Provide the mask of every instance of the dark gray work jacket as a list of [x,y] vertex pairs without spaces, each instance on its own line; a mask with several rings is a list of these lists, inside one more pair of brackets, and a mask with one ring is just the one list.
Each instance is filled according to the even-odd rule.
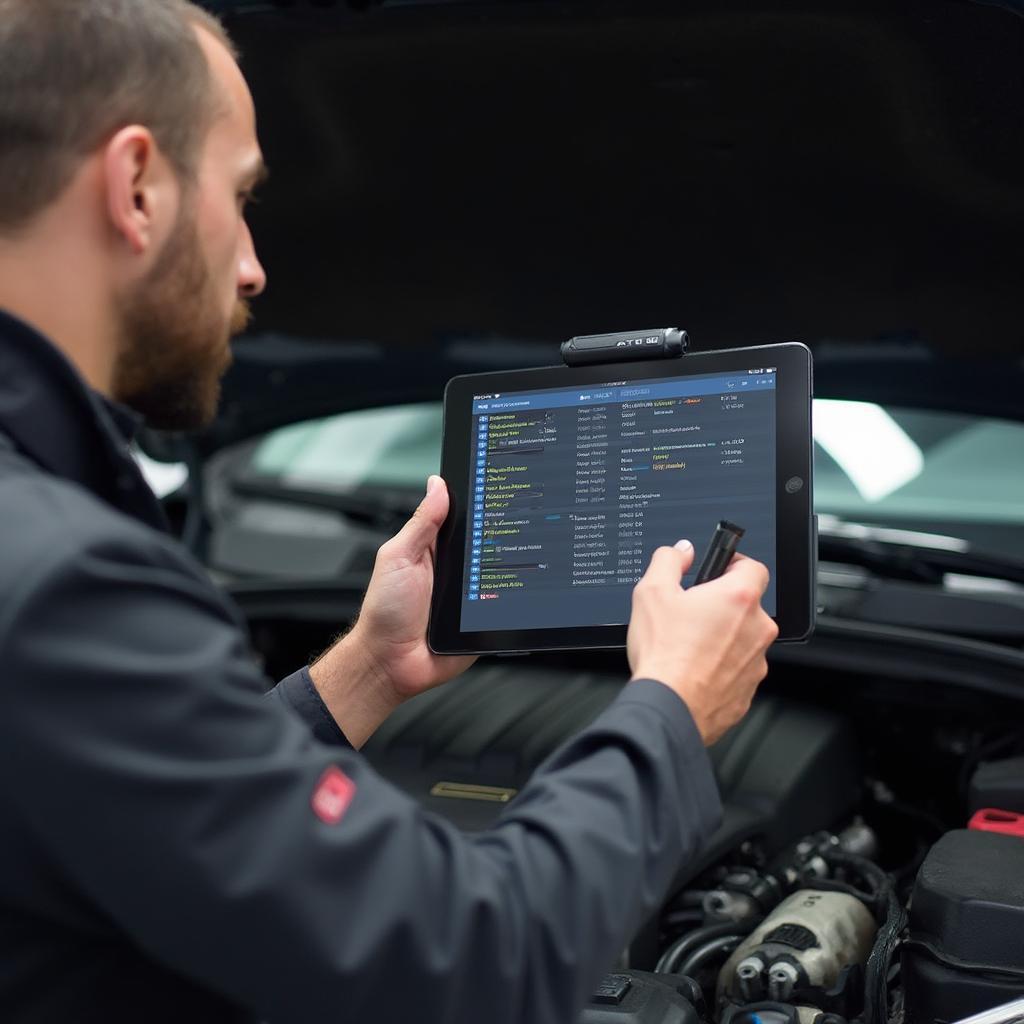
[[489,833],[468,838],[388,784],[346,743],[302,672],[270,689],[251,657],[239,613],[165,528],[162,512],[130,456],[124,433],[126,414],[93,394],[58,350],[23,323],[0,312],[0,1019],[7,1024],[201,1024],[208,1021],[569,1024],[632,930],[656,907],[674,873],[716,825],[721,810],[707,755],[687,708],[669,689],[654,681],[632,683],[598,719],[548,760]]

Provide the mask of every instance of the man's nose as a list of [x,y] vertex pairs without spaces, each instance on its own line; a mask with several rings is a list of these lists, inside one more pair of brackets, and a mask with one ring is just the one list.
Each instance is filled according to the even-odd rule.
[[251,299],[256,297],[264,291],[267,283],[267,275],[257,256],[251,234],[247,225],[244,225],[244,233],[239,262],[239,277],[238,286],[240,295],[246,299]]

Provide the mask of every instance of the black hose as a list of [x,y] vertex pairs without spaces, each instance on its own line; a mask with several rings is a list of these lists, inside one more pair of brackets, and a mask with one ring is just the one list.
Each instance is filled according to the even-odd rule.
[[664,931],[674,936],[691,928],[702,926],[706,917],[702,910],[690,909],[692,910],[674,911],[666,915],[661,922]]
[[[880,926],[865,969],[865,1008],[864,1019],[867,1024],[888,1024],[888,990],[889,972],[906,923],[906,914],[896,895],[895,887],[890,876],[874,862],[849,854],[830,850],[822,854],[829,866],[837,867],[867,883],[872,892],[859,893],[853,886],[853,894],[871,907]],[[845,883],[831,882],[831,886],[841,886]],[[817,883],[827,887],[828,882]]]
[[888,993],[889,971],[899,946],[901,936],[906,925],[906,913],[896,897],[894,890],[890,887],[887,893],[887,919],[876,937],[875,943],[867,962],[865,974],[865,1021],[869,1024],[888,1024]]
[[711,940],[690,953],[674,972],[682,975],[691,976],[713,958],[722,954],[730,955],[743,940],[743,935],[734,934]]
[[744,936],[750,933],[758,922],[727,922],[703,927],[693,930],[674,942],[660,958],[655,968],[656,973],[678,973],[678,964],[700,947],[714,940],[727,937],[731,938]]
[[822,857],[829,865],[843,868],[859,875],[861,879],[868,882],[873,888],[876,895],[880,895],[892,886],[889,877],[885,871],[872,861],[862,857],[840,851],[828,850],[823,852]]
[[832,850],[822,852],[823,858],[830,867],[840,869],[867,883],[867,888],[863,889],[850,883],[836,880],[815,880],[811,886],[847,892],[856,897],[870,907],[879,925],[883,924],[889,917],[888,896],[895,889],[890,876],[873,862],[858,856]]
[[704,899],[707,891],[703,889],[698,890],[690,889],[678,891],[665,905],[664,912],[670,913],[702,909]]

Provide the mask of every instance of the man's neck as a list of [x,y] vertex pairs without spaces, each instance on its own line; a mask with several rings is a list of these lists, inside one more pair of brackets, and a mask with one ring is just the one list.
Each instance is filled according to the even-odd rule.
[[44,335],[64,353],[91,387],[103,394],[110,396],[116,357],[116,341],[110,315],[104,307],[103,284],[86,254],[79,251],[70,232],[63,241],[51,236],[44,230],[34,230],[31,235],[10,240],[0,239],[0,308],[21,319]]

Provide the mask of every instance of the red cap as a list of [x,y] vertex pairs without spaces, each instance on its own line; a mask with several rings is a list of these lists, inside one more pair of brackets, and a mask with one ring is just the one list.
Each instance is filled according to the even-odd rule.
[[993,808],[985,808],[977,811],[971,818],[968,824],[968,829],[1001,833],[1024,838],[1024,814],[1016,813]]

